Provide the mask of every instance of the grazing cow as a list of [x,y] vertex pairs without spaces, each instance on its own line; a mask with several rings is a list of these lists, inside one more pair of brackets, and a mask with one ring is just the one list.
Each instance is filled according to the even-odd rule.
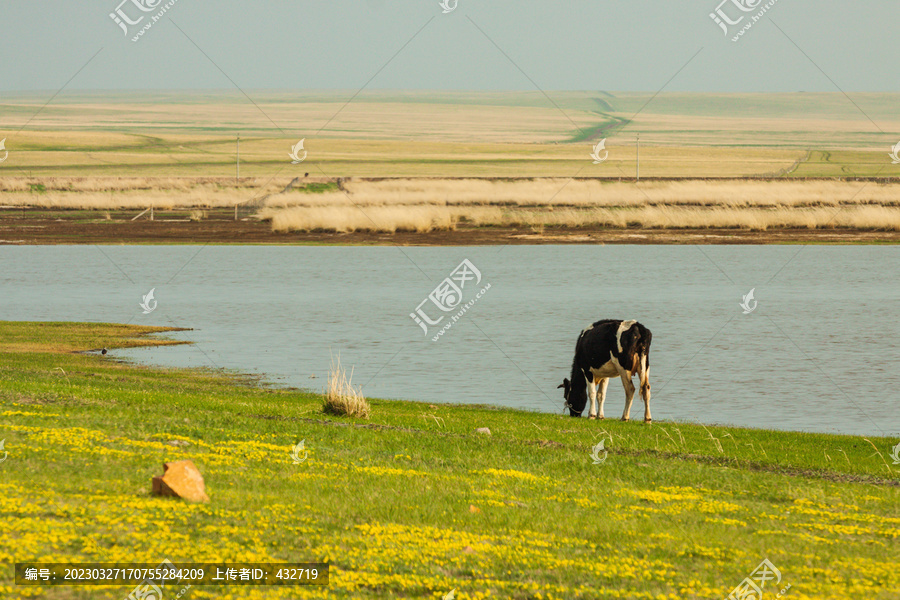
[[[596,322],[584,329],[578,339],[571,374],[571,381],[567,378],[559,388],[564,388],[565,406],[573,417],[580,417],[585,407],[589,390],[591,405],[589,418],[604,418],[604,405],[609,378],[619,376],[625,388],[626,400],[622,421],[628,421],[635,390],[632,378],[635,373],[639,375],[642,397],[645,409],[644,422],[651,423],[650,406],[649,355],[652,336],[650,330],[634,320],[620,320],[609,319]],[[599,415],[597,408],[597,395],[599,387]]]

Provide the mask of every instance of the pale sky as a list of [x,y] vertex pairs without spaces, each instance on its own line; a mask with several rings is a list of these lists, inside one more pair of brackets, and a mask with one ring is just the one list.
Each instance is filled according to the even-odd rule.
[[[850,4],[833,0],[779,0],[735,43],[729,38],[767,3],[760,0],[727,0],[720,10],[733,20],[745,15],[727,36],[710,17],[722,0],[602,0],[558,2],[531,0],[460,1],[454,10],[444,15],[438,0],[269,0],[265,2],[179,0],[135,43],[129,39],[166,4],[160,0],[125,0],[120,10],[132,20],[146,16],[127,36],[110,17],[122,0],[28,2],[4,0],[0,4],[0,92],[58,90],[72,78],[65,90],[188,89],[329,89],[385,89],[658,91],[674,76],[665,91],[755,92],[834,91],[899,91],[900,59],[896,35],[900,4],[894,0],[867,0]],[[733,3],[759,5],[745,14]],[[144,13],[135,5],[143,2],[157,8]]]

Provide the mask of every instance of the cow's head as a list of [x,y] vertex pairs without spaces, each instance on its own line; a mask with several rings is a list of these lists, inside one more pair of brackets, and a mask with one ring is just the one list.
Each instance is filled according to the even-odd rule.
[[564,407],[569,409],[570,416],[575,417],[580,417],[585,407],[587,400],[586,385],[574,385],[566,377],[563,382],[557,389],[564,388]]

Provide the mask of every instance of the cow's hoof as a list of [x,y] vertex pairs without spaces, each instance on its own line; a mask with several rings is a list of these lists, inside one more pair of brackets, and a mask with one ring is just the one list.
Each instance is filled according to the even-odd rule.
[[650,418],[644,420],[644,422],[648,424],[652,423],[652,419],[648,419]]
[[590,415],[589,418],[589,420],[595,420],[597,417],[594,415]]
[[622,420],[623,422],[627,422],[631,419],[628,417],[622,417],[621,421]]

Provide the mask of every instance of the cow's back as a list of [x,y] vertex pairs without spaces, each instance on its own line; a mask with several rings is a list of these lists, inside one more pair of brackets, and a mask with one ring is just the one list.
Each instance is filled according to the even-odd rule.
[[594,323],[581,332],[576,345],[576,359],[580,368],[586,371],[591,368],[597,368],[610,360],[609,352],[615,349],[615,340],[618,328],[622,321],[614,319],[604,319]]
[[[650,330],[636,321],[625,321],[617,319],[605,319],[596,322],[583,330],[576,345],[576,361],[579,367],[585,371],[592,368],[597,369],[614,357],[624,369],[633,372],[641,370],[641,360],[644,356],[645,364],[649,364],[649,352],[652,336]],[[628,327],[619,334],[623,323]]]

